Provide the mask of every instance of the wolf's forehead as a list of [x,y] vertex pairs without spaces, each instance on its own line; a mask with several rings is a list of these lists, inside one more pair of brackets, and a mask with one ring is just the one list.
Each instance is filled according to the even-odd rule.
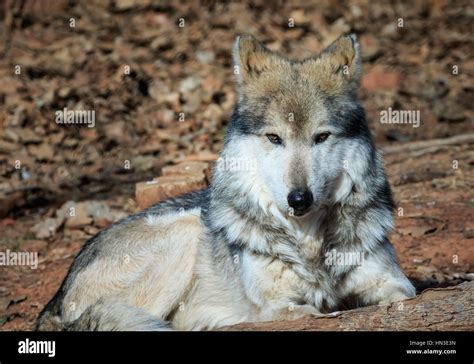
[[328,110],[327,109],[327,103],[324,94],[320,92],[314,84],[303,79],[298,79],[282,83],[278,91],[273,94],[268,104],[267,111],[270,121],[279,124],[283,123],[295,132],[310,132],[327,121]]

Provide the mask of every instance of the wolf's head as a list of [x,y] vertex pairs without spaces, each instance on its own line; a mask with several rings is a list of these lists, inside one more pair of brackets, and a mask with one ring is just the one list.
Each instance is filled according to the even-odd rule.
[[238,100],[227,135],[222,158],[252,161],[256,163],[241,163],[242,170],[226,174],[229,187],[240,190],[252,197],[261,205],[274,206],[287,215],[303,216],[321,206],[336,202],[357,204],[367,200],[368,183],[373,188],[374,178],[382,188],[388,188],[378,155],[375,151],[365,119],[363,110],[357,100],[356,94],[361,72],[360,50],[355,35],[342,36],[315,57],[300,61],[291,61],[267,49],[251,36],[237,37],[233,51],[234,69],[237,79]]

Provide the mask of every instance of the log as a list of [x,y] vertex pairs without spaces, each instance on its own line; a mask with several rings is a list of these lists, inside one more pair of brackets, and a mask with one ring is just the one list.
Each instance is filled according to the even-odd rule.
[[430,149],[431,151],[435,148],[439,148],[447,146],[474,143],[474,132],[469,134],[452,136],[447,138],[439,139],[435,139],[423,141],[418,141],[406,143],[400,145],[388,146],[382,149],[382,154],[384,155],[395,154],[399,153],[421,151],[419,150]]
[[427,289],[415,298],[382,306],[370,306],[318,316],[309,316],[291,321],[277,321],[257,323],[246,323],[225,327],[220,330],[229,331],[434,331],[441,330],[446,331],[450,330],[455,331],[474,330],[474,282],[472,281],[445,288]]

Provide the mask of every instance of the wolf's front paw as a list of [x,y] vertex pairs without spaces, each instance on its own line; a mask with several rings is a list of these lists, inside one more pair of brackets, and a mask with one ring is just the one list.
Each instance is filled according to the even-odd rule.
[[267,309],[261,312],[260,315],[259,320],[264,321],[287,320],[294,320],[302,317],[311,315],[313,316],[317,316],[321,315],[320,311],[313,306],[309,305],[297,305],[289,304],[282,307],[272,307],[271,309]]
[[385,298],[380,301],[379,304],[382,305],[390,304],[390,303],[402,301],[415,297],[415,294],[411,295],[412,294],[408,295],[403,292],[399,291],[397,292],[393,292],[392,294]]
[[302,305],[292,306],[290,305],[287,310],[285,319],[289,320],[293,320],[306,316],[318,316],[322,315],[320,311],[313,306],[309,305]]
[[414,287],[410,284],[399,287],[401,286],[396,286],[388,285],[383,288],[383,294],[378,304],[383,305],[401,301],[412,298],[416,296],[416,291]]

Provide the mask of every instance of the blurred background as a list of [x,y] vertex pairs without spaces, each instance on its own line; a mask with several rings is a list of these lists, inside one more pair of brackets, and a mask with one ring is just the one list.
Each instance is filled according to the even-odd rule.
[[[362,45],[363,73],[360,97],[366,110],[368,122],[378,146],[386,149],[387,170],[399,205],[397,228],[392,237],[404,269],[419,289],[456,284],[472,278],[474,259],[473,198],[472,194],[474,154],[472,140],[441,147],[436,141],[459,136],[473,136],[474,71],[473,42],[474,7],[471,1],[246,1],[58,0],[0,0],[0,249],[39,251],[40,263],[36,271],[26,267],[0,267],[0,330],[30,329],[37,314],[58,287],[72,259],[87,238],[114,221],[138,210],[134,197],[135,184],[161,175],[163,167],[186,160],[210,160],[221,150],[223,137],[235,99],[231,49],[236,35],[250,33],[270,48],[294,59],[311,57],[343,33],[356,32]],[[389,109],[420,111],[421,127],[380,123],[380,111]],[[94,110],[96,126],[56,124],[55,113],[66,108],[72,110]],[[81,221],[66,222],[64,216],[68,201],[79,203],[84,213]],[[435,144],[409,152],[390,147],[430,140]]]

